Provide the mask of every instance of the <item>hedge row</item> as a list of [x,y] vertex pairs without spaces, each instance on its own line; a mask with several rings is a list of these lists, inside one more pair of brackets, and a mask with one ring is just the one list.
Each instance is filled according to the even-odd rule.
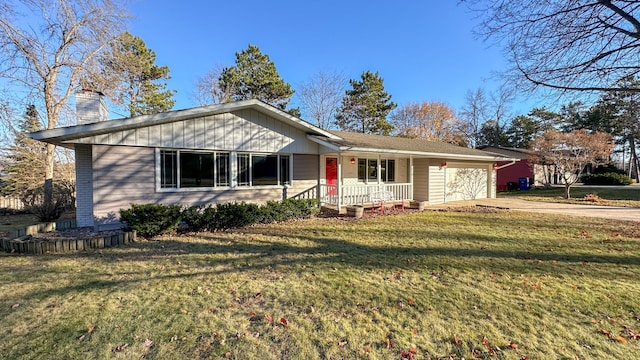
[[630,185],[633,181],[629,176],[622,174],[611,172],[610,173],[588,174],[582,175],[581,180],[585,185]]
[[268,223],[308,217],[316,214],[319,210],[318,202],[313,199],[286,199],[282,201],[270,201],[263,205],[244,203],[228,203],[213,205],[201,205],[184,208],[178,205],[146,204],[132,204],[130,209],[120,209],[121,220],[127,224],[129,228],[136,230],[137,234],[147,238],[162,234],[175,233],[182,222],[188,232],[213,231],[246,226],[261,223]]

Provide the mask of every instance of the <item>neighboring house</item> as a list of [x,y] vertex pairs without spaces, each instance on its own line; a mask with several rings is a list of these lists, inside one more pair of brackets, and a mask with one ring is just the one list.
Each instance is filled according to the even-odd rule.
[[323,205],[342,209],[345,205],[369,202],[369,193],[382,190],[392,193],[397,200],[425,201],[432,204],[464,199],[495,197],[495,174],[492,167],[501,157],[486,152],[438,142],[323,130],[256,99],[114,120],[110,120],[100,93],[84,91],[77,94],[78,125],[41,131],[30,134],[33,139],[75,149],[77,186],[77,226],[95,226],[100,229],[119,225],[118,210],[129,207],[131,203],[157,203],[190,205],[239,201],[262,202],[290,197],[318,198]]
[[529,157],[532,153],[532,150],[525,149],[497,146],[485,146],[478,148],[484,151],[506,157],[520,160],[516,162],[512,161],[499,161],[496,165],[497,178],[496,185],[498,191],[504,191],[509,190],[509,183],[513,183],[517,187],[521,178],[528,178],[528,182],[530,186],[543,185],[537,183],[535,170],[536,166],[529,161]]

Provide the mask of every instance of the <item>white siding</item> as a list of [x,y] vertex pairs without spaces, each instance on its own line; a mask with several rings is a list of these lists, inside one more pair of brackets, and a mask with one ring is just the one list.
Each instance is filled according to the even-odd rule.
[[88,144],[141,146],[193,149],[279,153],[318,154],[318,145],[307,139],[305,132],[257,111],[248,109],[232,113],[228,113],[139,128],[133,130],[117,131],[112,133],[84,138],[73,142]]
[[428,197],[429,204],[440,204],[445,202],[445,181],[446,173],[448,169],[442,168],[438,165],[430,165],[428,168],[428,183],[429,199]]
[[446,173],[446,202],[462,200],[470,200],[487,198],[489,179],[487,166],[466,164],[468,165],[457,165],[448,167]]
[[79,145],[75,147],[76,192],[76,218],[78,227],[94,226],[93,201],[93,189],[92,166],[92,152],[91,145]]

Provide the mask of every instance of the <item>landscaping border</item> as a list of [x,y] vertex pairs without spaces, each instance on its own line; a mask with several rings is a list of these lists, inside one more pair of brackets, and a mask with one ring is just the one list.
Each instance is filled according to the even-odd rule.
[[62,253],[114,247],[136,241],[137,237],[135,230],[131,231],[119,231],[115,234],[111,234],[100,237],[94,237],[86,239],[51,239],[43,240],[32,237],[38,233],[60,230],[72,229],[76,228],[76,220],[70,220],[68,221],[42,223],[11,231],[8,238],[0,239],[0,249],[7,252],[29,254]]

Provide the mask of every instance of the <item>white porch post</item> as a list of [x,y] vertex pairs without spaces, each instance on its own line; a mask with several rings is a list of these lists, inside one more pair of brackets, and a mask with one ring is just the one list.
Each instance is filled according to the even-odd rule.
[[497,174],[497,170],[493,170],[493,164],[488,165],[487,188],[487,197],[490,198],[496,198],[496,194]]
[[414,199],[414,173],[413,156],[410,156],[409,159],[409,177],[410,189],[411,193],[409,195],[413,201]]
[[342,182],[342,166],[341,155],[342,154],[338,153],[337,160],[338,164],[337,165],[337,178],[336,182],[337,208],[338,212],[340,212],[342,201],[342,188],[341,190]]
[[381,183],[381,157],[379,153],[377,156],[377,180],[378,186],[380,189]]

